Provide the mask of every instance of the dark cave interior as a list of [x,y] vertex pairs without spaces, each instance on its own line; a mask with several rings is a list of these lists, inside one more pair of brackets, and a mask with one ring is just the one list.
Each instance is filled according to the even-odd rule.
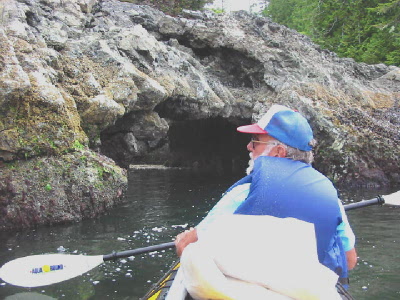
[[134,153],[132,151],[133,147],[127,137],[130,133],[123,129],[130,126],[124,126],[121,119],[114,127],[102,132],[101,137],[102,143],[101,152],[115,160],[121,166],[127,168],[132,164],[159,164],[171,167],[178,167],[192,169],[199,172],[210,173],[219,175],[230,174],[243,174],[248,162],[248,153],[246,146],[250,138],[248,135],[240,133],[236,131],[237,126],[241,125],[239,121],[226,119],[221,117],[196,120],[169,120],[169,129],[165,138],[155,147],[150,147],[148,141],[144,140],[136,141],[138,144],[142,145],[139,150]]
[[249,139],[248,135],[236,132],[237,125],[231,123],[225,119],[218,117],[212,119],[202,120],[174,122],[170,127],[168,135],[170,146],[170,150],[174,157],[174,164],[183,166],[196,168],[205,171],[214,171],[220,174],[243,172],[248,163],[248,153],[246,147]]

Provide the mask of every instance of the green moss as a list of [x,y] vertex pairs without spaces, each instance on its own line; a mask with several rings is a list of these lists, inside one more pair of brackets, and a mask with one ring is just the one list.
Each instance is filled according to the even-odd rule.
[[44,189],[47,191],[51,191],[52,190],[52,186],[48,183],[44,186]]
[[98,176],[101,178],[103,178],[104,170],[102,167],[98,166],[97,168]]
[[225,11],[223,8],[213,8],[211,9],[214,13],[218,14],[222,14],[226,12]]
[[15,170],[16,168],[15,162],[5,162],[4,165],[5,165],[7,169],[11,170]]
[[85,148],[86,147],[79,142],[81,141],[75,140],[73,144],[73,148],[76,150],[84,150]]
[[[64,154],[75,150],[75,146],[81,148],[83,143],[87,139],[86,135],[80,126],[80,117],[74,106],[73,100],[66,98],[66,106],[57,107],[43,102],[33,87],[30,92],[12,102],[6,108],[0,106],[1,126],[7,130],[2,130],[0,138],[4,140],[11,140],[10,147],[11,152],[16,153],[16,158],[29,158],[40,155],[55,155]],[[81,145],[73,143],[78,140]]]

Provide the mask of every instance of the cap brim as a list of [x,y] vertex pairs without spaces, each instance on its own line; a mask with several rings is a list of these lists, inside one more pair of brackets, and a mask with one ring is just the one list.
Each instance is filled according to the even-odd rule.
[[237,130],[238,131],[243,133],[256,134],[267,134],[267,131],[263,130],[258,124],[253,124],[251,125],[247,125],[238,127]]

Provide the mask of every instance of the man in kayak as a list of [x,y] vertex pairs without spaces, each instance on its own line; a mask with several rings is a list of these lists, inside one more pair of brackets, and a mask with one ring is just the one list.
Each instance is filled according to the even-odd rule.
[[177,252],[179,256],[187,245],[198,240],[212,222],[222,215],[231,214],[254,215],[268,215],[280,218],[294,218],[314,224],[317,243],[318,261],[339,275],[340,283],[346,285],[348,281],[348,271],[356,266],[357,256],[355,248],[355,238],[336,190],[330,180],[311,166],[313,159],[312,149],[315,144],[311,127],[303,116],[299,113],[281,105],[273,105],[261,119],[255,124],[239,127],[237,131],[253,135],[247,146],[251,160],[247,171],[248,175],[240,180],[230,187],[220,200],[197,227],[186,231],[178,235],[175,241]]

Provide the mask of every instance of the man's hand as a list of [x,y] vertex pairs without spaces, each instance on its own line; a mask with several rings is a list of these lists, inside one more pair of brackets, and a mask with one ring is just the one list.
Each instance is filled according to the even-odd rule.
[[179,257],[181,256],[184,249],[188,244],[195,242],[198,240],[197,231],[195,228],[190,228],[190,230],[187,230],[177,235],[176,239],[175,240],[176,252]]
[[354,248],[346,252],[347,261],[348,267],[349,270],[353,269],[356,266],[357,262],[357,256],[356,249]]

